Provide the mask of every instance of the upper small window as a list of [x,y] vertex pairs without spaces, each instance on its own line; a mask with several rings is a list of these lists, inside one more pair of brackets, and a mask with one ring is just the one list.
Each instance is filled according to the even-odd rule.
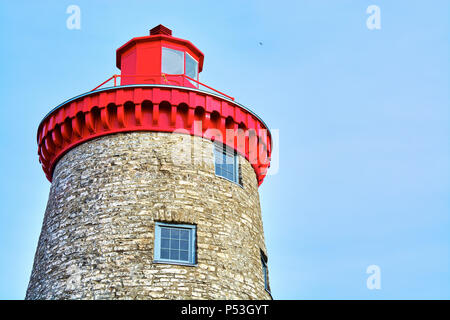
[[162,50],[162,73],[169,74],[184,74],[184,52],[182,51],[172,49],[163,47]]
[[160,262],[190,264],[195,264],[195,249],[196,225],[167,224],[167,223],[155,222],[155,242],[154,257],[155,261]]
[[225,145],[219,144],[215,144],[214,147],[215,169],[215,174],[219,176],[223,177],[231,181],[241,185],[239,159],[237,154],[234,150],[230,148]]

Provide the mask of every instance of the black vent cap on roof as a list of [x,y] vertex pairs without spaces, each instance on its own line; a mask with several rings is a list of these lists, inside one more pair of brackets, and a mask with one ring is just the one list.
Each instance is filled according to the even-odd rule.
[[160,34],[167,35],[171,36],[172,35],[172,31],[168,28],[160,24],[161,25],[159,25],[155,27],[150,30],[150,35],[158,35]]

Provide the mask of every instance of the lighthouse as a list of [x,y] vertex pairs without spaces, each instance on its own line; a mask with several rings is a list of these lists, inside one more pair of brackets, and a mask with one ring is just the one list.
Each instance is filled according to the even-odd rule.
[[42,119],[37,132],[38,156],[44,172],[51,185],[48,201],[27,292],[26,299],[271,299],[267,255],[258,190],[268,171],[273,141],[268,127],[260,117],[233,97],[201,82],[199,76],[203,69],[204,54],[190,41],[174,37],[170,29],[160,25],[150,30],[149,36],[134,37],[116,50],[116,65],[122,72],[112,76],[92,90],[67,100],[54,108]]

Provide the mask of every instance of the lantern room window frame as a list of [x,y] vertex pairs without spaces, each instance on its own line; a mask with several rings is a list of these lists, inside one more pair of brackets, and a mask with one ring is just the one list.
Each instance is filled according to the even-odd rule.
[[[198,60],[194,58],[194,56],[184,49],[182,48],[171,46],[170,46],[165,45],[161,46],[161,73],[169,75],[177,75],[172,73],[164,72],[164,50],[167,49],[169,50],[181,52],[183,56],[182,60],[183,65],[182,70],[183,68],[183,75],[188,76],[186,72],[186,68],[187,62],[188,57],[194,61],[196,66],[195,69],[195,77],[190,77],[198,81],[199,81],[199,62]],[[187,79],[191,84],[197,88],[199,87],[199,84],[195,82],[188,79]]]

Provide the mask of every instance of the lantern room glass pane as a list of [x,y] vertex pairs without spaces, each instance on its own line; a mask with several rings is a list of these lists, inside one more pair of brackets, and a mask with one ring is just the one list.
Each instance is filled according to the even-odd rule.
[[[186,52],[186,70],[185,74],[191,78],[197,80],[198,70],[198,62],[188,54]],[[189,80],[194,86],[198,87],[198,85],[196,82]]]
[[163,47],[162,50],[162,73],[169,74],[183,74],[184,72],[184,52],[182,51],[172,49]]

